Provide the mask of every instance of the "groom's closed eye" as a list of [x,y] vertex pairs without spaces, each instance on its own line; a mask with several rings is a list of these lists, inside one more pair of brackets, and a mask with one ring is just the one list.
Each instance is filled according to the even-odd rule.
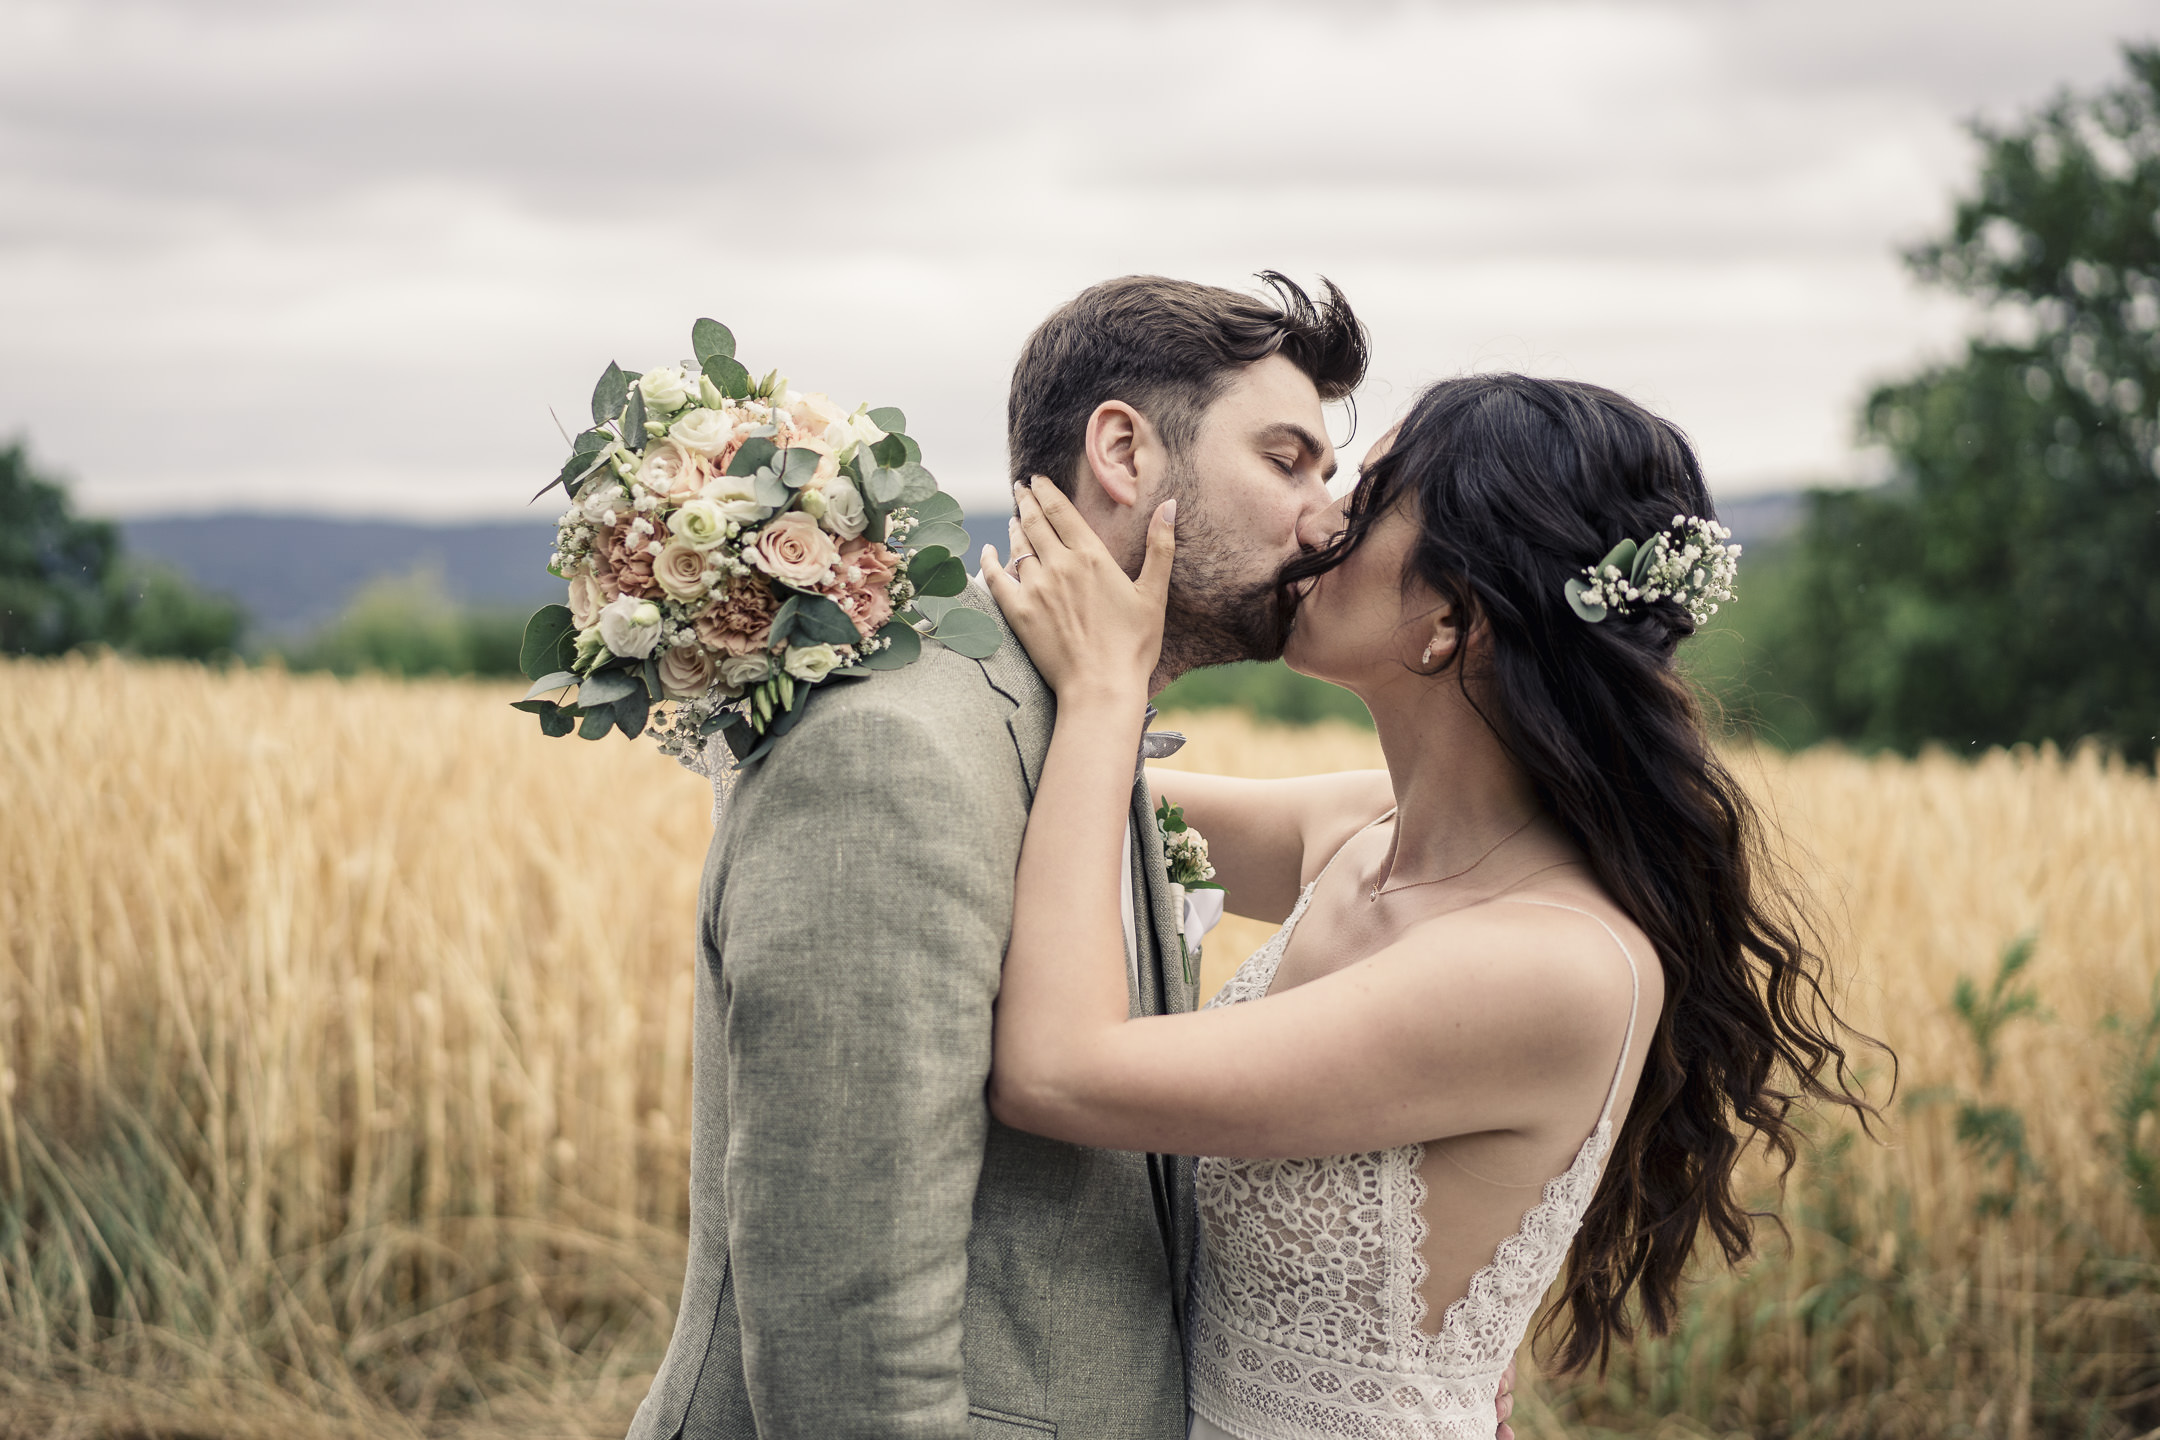
[[1257,446],[1288,475],[1294,475],[1301,462],[1317,465],[1323,483],[1336,474],[1337,464],[1330,447],[1303,426],[1290,422],[1279,422],[1263,428],[1254,438]]

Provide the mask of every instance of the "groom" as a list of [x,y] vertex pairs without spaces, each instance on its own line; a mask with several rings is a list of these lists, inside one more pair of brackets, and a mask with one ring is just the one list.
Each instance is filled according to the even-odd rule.
[[[1179,1440],[1187,1423],[1179,1320],[1193,1238],[1189,1167],[1177,1158],[1085,1149],[1017,1132],[990,1120],[983,1097],[1021,833],[1051,732],[1054,701],[1009,630],[997,654],[979,663],[932,644],[915,665],[819,696],[793,734],[739,782],[710,850],[700,896],[689,1264],[671,1348],[631,1428],[631,1439],[892,1440]],[[1013,476],[1051,475],[1135,574],[1154,505],[1179,498],[1179,544],[1158,688],[1187,668],[1278,654],[1272,580],[1282,562],[1327,538],[1333,456],[1320,408],[1358,385],[1368,357],[1363,328],[1332,284],[1320,302],[1270,272],[1271,299],[1156,277],[1123,277],[1088,289],[1042,322],[1016,363],[1008,409]],[[1189,1010],[1196,1000],[1178,959],[1180,925],[1144,783],[1134,786],[1128,963],[1134,1014]],[[997,618],[987,594],[973,586],[965,601]]]

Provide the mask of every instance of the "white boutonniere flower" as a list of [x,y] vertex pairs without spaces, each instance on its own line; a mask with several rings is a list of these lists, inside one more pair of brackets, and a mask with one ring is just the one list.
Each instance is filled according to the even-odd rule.
[[1166,799],[1159,803],[1155,813],[1162,832],[1166,870],[1180,909],[1181,932],[1180,937],[1181,960],[1187,984],[1197,985],[1202,940],[1222,919],[1226,902],[1222,887],[1214,882],[1215,870],[1210,862],[1206,838],[1186,823],[1181,808]]

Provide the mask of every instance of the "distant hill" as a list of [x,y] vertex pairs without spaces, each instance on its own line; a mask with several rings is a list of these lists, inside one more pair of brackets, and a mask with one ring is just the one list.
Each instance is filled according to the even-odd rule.
[[[553,519],[434,525],[258,513],[217,514],[119,521],[123,543],[128,552],[171,564],[206,589],[231,596],[245,608],[256,638],[288,638],[307,633],[334,618],[361,588],[375,580],[429,570],[439,576],[449,596],[471,607],[508,608],[541,604],[561,598],[562,585],[544,570],[554,539]],[[974,516],[966,522],[977,547],[986,541],[1005,547],[1004,518]]]
[[[561,585],[544,571],[554,534],[552,518],[439,526],[256,512],[120,521],[123,543],[129,552],[171,564],[207,589],[229,595],[243,605],[257,638],[290,638],[329,622],[369,581],[427,571],[437,574],[449,595],[468,606],[509,608],[541,604],[560,597]],[[1735,498],[1720,505],[1724,521],[1744,544],[1762,545],[1790,534],[1801,514],[1802,494],[1791,491]],[[985,542],[1008,548],[1003,515],[972,515],[966,519],[975,550]]]

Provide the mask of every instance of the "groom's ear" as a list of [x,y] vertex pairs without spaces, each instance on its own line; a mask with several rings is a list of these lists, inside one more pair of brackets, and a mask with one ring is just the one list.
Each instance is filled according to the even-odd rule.
[[1127,402],[1112,400],[1101,403],[1089,417],[1085,433],[1084,454],[1088,472],[1108,499],[1120,507],[1134,508],[1160,468],[1161,450],[1159,438],[1148,419]]

